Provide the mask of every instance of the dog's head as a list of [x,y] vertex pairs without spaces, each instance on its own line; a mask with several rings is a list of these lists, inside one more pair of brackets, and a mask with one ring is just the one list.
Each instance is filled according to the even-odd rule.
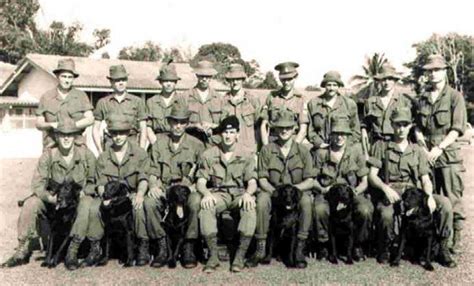
[[403,193],[402,198],[401,213],[406,217],[417,217],[429,215],[430,213],[428,205],[428,195],[421,190],[416,188],[409,188]]
[[352,211],[354,195],[352,188],[346,184],[334,184],[330,189],[326,195],[326,199],[327,199],[329,204],[331,213],[335,213],[343,211]]
[[127,196],[130,192],[130,188],[127,183],[119,181],[110,181],[104,186],[104,190],[103,199],[105,200],[109,200],[115,198]]
[[48,191],[52,194],[57,196],[56,210],[64,209],[77,206],[79,201],[80,193],[82,186],[73,181],[65,181],[60,184],[53,180],[49,180],[47,187]]
[[277,187],[275,191],[276,195],[274,198],[274,202],[275,208],[280,210],[284,210],[288,212],[297,210],[301,195],[299,190],[295,187],[291,185],[283,185],[278,187]]
[[185,215],[185,207],[189,196],[191,192],[191,191],[188,186],[180,185],[174,185],[169,188],[168,187],[167,194],[166,194],[170,212],[175,212],[176,214],[179,218],[183,218]]

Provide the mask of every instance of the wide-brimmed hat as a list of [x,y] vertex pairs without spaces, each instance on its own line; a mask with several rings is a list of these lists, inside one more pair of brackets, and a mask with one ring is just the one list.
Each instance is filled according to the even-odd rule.
[[282,109],[284,110],[278,110],[275,115],[273,119],[270,123],[271,128],[272,127],[292,127],[296,125],[297,123],[296,119],[296,115],[292,111],[287,109]]
[[248,76],[247,75],[245,72],[244,67],[240,64],[238,64],[234,63],[236,64],[231,64],[228,71],[226,72],[225,77],[227,79],[244,79]]
[[176,104],[173,105],[170,113],[166,118],[170,119],[182,120],[189,119],[189,118],[191,114],[187,106],[185,105],[176,103]]
[[65,118],[59,120],[57,128],[54,130],[58,133],[65,134],[72,134],[81,132],[82,130],[77,127],[75,121],[71,119],[67,119]]
[[444,57],[438,54],[434,54],[427,57],[427,61],[425,65],[424,64],[422,68],[425,70],[438,69],[443,69],[447,68],[446,59],[445,61]]
[[392,114],[391,119],[392,122],[404,122],[411,123],[412,121],[412,114],[410,108],[402,107],[395,109]]
[[339,72],[335,71],[330,71],[325,74],[324,73],[323,79],[321,82],[320,86],[324,88],[328,82],[335,82],[341,87],[345,86],[344,85],[343,81],[341,80],[341,76]]
[[108,117],[107,122],[107,130],[112,131],[128,131],[132,129],[133,127],[131,123],[123,116],[118,114],[112,114]]
[[73,59],[69,58],[67,59],[62,59],[58,61],[58,63],[57,68],[53,70],[53,73],[57,75],[58,75],[58,73],[65,71],[69,72],[73,74],[76,79],[79,75],[76,71],[75,67],[75,63]]
[[212,63],[208,61],[204,60],[199,62],[198,62],[196,67],[194,69],[195,74],[198,76],[206,76],[211,77],[216,75],[217,74],[217,70],[215,70]]
[[176,69],[174,65],[166,65],[161,68],[158,77],[155,79],[162,81],[177,81],[181,79],[178,75]]
[[337,133],[348,134],[352,134],[352,130],[350,126],[350,122],[348,118],[346,117],[336,117],[331,120],[331,133]]
[[112,80],[128,78],[129,74],[127,72],[125,68],[122,64],[118,65],[114,65],[110,66],[109,71],[109,75],[106,77],[110,80]]
[[380,80],[391,78],[397,80],[398,80],[402,77],[400,75],[393,66],[389,64],[386,64],[382,66],[382,71],[374,76],[375,79]]
[[299,66],[299,64],[294,62],[284,62],[277,65],[273,68],[279,72],[279,78],[282,79],[294,78],[295,77],[298,75],[297,69]]
[[236,116],[232,115],[223,119],[217,127],[212,130],[213,132],[213,134],[220,134],[227,130],[231,129],[235,129],[239,130],[240,129],[240,125],[239,120]]

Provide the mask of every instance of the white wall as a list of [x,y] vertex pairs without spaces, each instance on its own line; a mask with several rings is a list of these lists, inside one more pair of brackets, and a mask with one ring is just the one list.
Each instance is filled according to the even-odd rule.
[[26,74],[24,78],[20,81],[18,89],[18,97],[31,96],[36,98],[39,100],[44,93],[49,90],[53,89],[57,84],[56,79],[46,72],[37,68],[33,68],[30,72]]

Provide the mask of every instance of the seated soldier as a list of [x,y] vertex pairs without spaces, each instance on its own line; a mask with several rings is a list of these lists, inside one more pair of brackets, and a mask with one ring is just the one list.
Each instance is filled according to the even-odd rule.
[[[189,123],[190,112],[187,107],[176,103],[172,108],[170,115],[167,116],[167,125],[169,125],[170,133],[162,134],[157,134],[157,139],[151,148],[150,188],[147,196],[145,199],[145,211],[147,219],[147,228],[150,239],[158,239],[158,243],[160,252],[154,259],[151,266],[160,267],[166,265],[166,235],[161,225],[161,211],[164,209],[160,198],[165,196],[166,189],[174,185],[179,184],[187,186],[194,190],[194,178],[197,167],[197,162],[204,150],[204,144],[196,138],[185,133],[185,130]],[[200,207],[201,195],[193,190],[188,199],[189,217],[188,228],[185,239],[183,258],[183,267],[188,268],[193,268],[197,266],[196,257],[194,251],[195,242],[198,236],[198,214]]]
[[217,242],[217,215],[226,210],[240,210],[240,219],[238,227],[240,234],[240,244],[231,267],[231,271],[240,272],[244,266],[244,259],[255,230],[256,220],[255,201],[254,194],[257,188],[255,165],[255,161],[251,153],[247,154],[242,152],[238,143],[239,133],[239,119],[233,115],[224,119],[219,126],[213,130],[213,134],[220,134],[222,140],[220,144],[206,150],[202,155],[197,174],[197,190],[202,194],[201,209],[199,213],[201,232],[205,239],[210,252],[210,256],[204,268],[204,272],[213,272],[219,265]]
[[395,211],[394,204],[400,201],[404,190],[410,187],[419,187],[429,196],[428,203],[431,213],[436,212],[435,222],[441,241],[441,247],[438,261],[441,265],[451,268],[457,266],[451,257],[448,247],[448,243],[453,227],[453,213],[451,203],[445,196],[433,195],[433,189],[429,174],[429,166],[421,148],[408,141],[408,136],[412,123],[412,117],[410,109],[405,107],[400,107],[393,112],[391,120],[394,131],[394,138],[384,148],[385,142],[379,140],[373,147],[371,157],[368,162],[370,167],[369,182],[374,189],[372,196],[375,205],[376,227],[378,250],[377,261],[382,264],[388,262],[389,256],[389,246],[394,237],[394,219]]
[[[334,117],[331,123],[330,144],[328,149],[317,149],[312,155],[315,163],[316,177],[314,181],[314,188],[316,192],[314,202],[314,209],[315,227],[318,243],[325,244],[328,240],[329,210],[329,205],[324,196],[334,184],[339,183],[346,184],[352,187],[354,194],[354,219],[355,223],[354,258],[357,261],[363,258],[363,252],[361,246],[369,237],[369,232],[374,208],[370,200],[366,197],[368,168],[360,144],[348,144],[348,138],[352,135],[352,130],[348,118],[344,117]],[[328,256],[327,245],[322,245],[318,254],[318,259],[325,258]]]
[[256,230],[257,250],[247,266],[255,267],[265,256],[266,240],[269,227],[271,208],[271,200],[272,194],[278,186],[289,184],[293,185],[301,191],[301,198],[299,204],[299,223],[297,247],[295,257],[296,263],[298,268],[305,268],[307,265],[303,251],[312,220],[312,204],[311,189],[313,185],[314,170],[310,152],[307,147],[295,141],[295,133],[297,129],[296,115],[291,111],[283,109],[276,112],[275,117],[270,126],[274,131],[277,136],[277,140],[264,146],[260,152],[258,160],[258,172],[259,182],[261,190],[257,193],[257,226]]
[[[108,118],[107,126],[112,140],[112,146],[101,153],[97,161],[96,176],[97,190],[97,194],[100,198],[104,193],[106,184],[111,181],[120,181],[126,183],[133,192],[129,194],[133,207],[133,215],[135,235],[139,241],[138,255],[136,261],[136,266],[142,266],[148,264],[150,259],[149,250],[149,240],[146,228],[146,219],[143,204],[148,187],[149,160],[145,151],[138,146],[136,142],[128,137],[133,126],[124,116],[113,114]],[[87,233],[87,237],[95,242],[91,246],[91,252],[86,264],[90,266],[95,265],[99,262],[101,251],[99,242],[104,235],[104,226],[100,214],[100,201],[91,206]]]
[[[95,157],[88,149],[83,146],[75,146],[74,142],[82,132],[82,129],[76,127],[75,123],[71,120],[59,121],[58,127],[55,132],[57,146],[46,150],[40,158],[32,180],[32,188],[33,194],[25,200],[20,213],[17,228],[19,244],[14,254],[6,262],[2,264],[2,267],[12,267],[28,263],[32,253],[31,244],[31,240],[36,236],[39,219],[45,219],[49,208],[53,208],[57,201],[57,196],[48,192],[47,188],[49,179],[61,184],[66,181],[72,181],[84,187],[83,189],[94,188]],[[88,213],[86,209],[79,207],[77,216],[71,231],[71,236],[80,235],[81,224],[87,220]],[[75,255],[70,247],[66,260],[66,268],[73,267]]]

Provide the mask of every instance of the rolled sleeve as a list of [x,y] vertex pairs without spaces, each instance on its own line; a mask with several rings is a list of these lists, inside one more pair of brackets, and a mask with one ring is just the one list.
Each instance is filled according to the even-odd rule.
[[137,107],[137,120],[140,121],[144,121],[148,119],[148,115],[145,103],[143,99],[139,98],[138,100]]
[[453,91],[452,108],[452,123],[451,130],[454,130],[459,132],[459,136],[463,135],[466,127],[467,121],[467,114],[466,110],[465,101],[463,97],[460,93]]
[[373,146],[370,158],[369,157],[368,163],[367,161],[369,167],[372,166],[376,168],[381,169],[382,167],[382,161],[384,157],[384,150],[383,146],[384,142],[380,142],[380,141],[373,145]]
[[93,112],[95,120],[100,121],[106,120],[105,119],[105,104],[104,99],[100,99],[96,106],[96,107]]
[[46,187],[48,182],[49,174],[51,166],[51,156],[49,151],[46,151],[40,158],[33,177],[31,185],[33,193],[39,198],[43,201],[47,201],[48,194],[50,194],[46,191]]
[[197,179],[202,178],[206,180],[208,180],[210,173],[211,168],[208,159],[205,157],[204,157],[199,160],[197,174],[196,172],[196,177]]
[[316,172],[314,167],[311,155],[308,149],[302,145],[301,144],[301,149],[300,149],[304,166],[303,173],[303,179],[305,179],[312,178],[316,176]]
[[245,182],[249,182],[252,178],[253,179],[257,180],[257,174],[256,170],[255,161],[253,158],[247,158],[246,161],[244,172],[244,180]]
[[269,158],[270,153],[267,147],[268,145],[267,145],[262,148],[258,157],[258,168],[257,172],[258,178],[269,178],[269,172],[270,156]]

